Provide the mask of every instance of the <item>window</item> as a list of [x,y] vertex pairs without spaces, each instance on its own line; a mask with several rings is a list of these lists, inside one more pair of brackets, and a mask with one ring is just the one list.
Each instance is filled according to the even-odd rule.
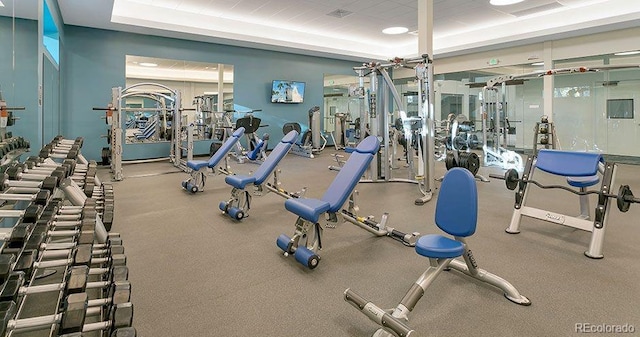
[[634,119],[634,108],[633,99],[607,99],[607,118],[612,119]]

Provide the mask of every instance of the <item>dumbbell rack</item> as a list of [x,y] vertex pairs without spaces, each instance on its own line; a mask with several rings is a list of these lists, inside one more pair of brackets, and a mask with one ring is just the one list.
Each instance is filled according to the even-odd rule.
[[555,129],[553,122],[550,122],[542,120],[542,121],[536,123],[536,125],[534,128],[533,151],[533,155],[536,156],[540,148],[551,149],[557,149],[558,147],[556,134]]
[[5,225],[14,224],[8,228],[1,228],[0,233],[4,239],[0,244],[0,337],[16,336],[80,336],[80,330],[83,336],[135,336],[135,329],[131,327],[134,309],[130,301],[130,287],[122,242],[117,234],[107,233],[113,220],[113,187],[100,182],[96,174],[96,163],[86,161],[80,153],[81,139],[71,140],[58,136],[40,151],[38,156],[10,166],[2,176],[0,218]]

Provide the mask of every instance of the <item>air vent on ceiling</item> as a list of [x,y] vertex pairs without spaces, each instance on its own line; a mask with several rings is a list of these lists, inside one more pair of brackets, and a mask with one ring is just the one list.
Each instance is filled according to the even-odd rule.
[[343,18],[352,14],[354,13],[352,12],[347,10],[341,9],[337,9],[329,13],[326,14],[329,16],[330,16],[338,18]]
[[510,15],[511,14],[517,17],[521,17],[547,11],[563,7],[563,5],[555,1],[554,2],[539,6],[534,7],[524,10],[511,12]]

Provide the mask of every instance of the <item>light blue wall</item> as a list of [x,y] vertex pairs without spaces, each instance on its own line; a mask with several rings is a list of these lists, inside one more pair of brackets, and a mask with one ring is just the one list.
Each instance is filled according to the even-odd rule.
[[[354,62],[207,43],[71,26],[64,26],[65,42],[63,70],[63,133],[67,138],[84,137],[83,154],[90,159],[99,159],[101,147],[107,146],[105,139],[98,136],[106,133],[106,126],[100,118],[103,113],[91,111],[92,107],[105,107],[111,98],[111,87],[125,86],[125,55],[135,55],[204,62],[234,64],[234,102],[241,105],[263,110],[254,114],[263,119],[263,124],[269,124],[269,128],[261,128],[260,132],[271,133],[270,149],[282,137],[282,124],[292,121],[307,125],[307,112],[313,105],[323,105],[323,77],[325,73],[353,75]],[[275,79],[286,79],[306,82],[305,100],[303,104],[270,104],[271,83]],[[122,155],[125,160],[169,156],[169,143],[152,144],[126,144]]]
[[[25,111],[18,111],[13,114],[21,119],[13,126],[7,128],[16,136],[21,136],[33,143],[38,141],[38,137],[40,132],[38,118],[38,22],[34,20],[15,19],[15,38],[13,34],[12,17],[0,17],[0,84],[4,98],[9,106],[25,107]],[[12,45],[15,45],[15,70],[13,66]],[[37,143],[34,150],[40,150]]]

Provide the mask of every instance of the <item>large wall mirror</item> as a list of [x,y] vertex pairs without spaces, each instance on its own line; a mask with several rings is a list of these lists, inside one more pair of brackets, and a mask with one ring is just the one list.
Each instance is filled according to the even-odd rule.
[[15,120],[6,127],[1,129],[3,136],[11,134],[15,137],[22,137],[31,143],[31,147],[37,147],[40,133],[38,110],[38,0],[2,0],[3,6],[0,6],[0,89],[1,95],[0,100],[8,107],[24,108],[24,110],[17,110],[12,112],[13,117],[20,118]]
[[[181,125],[186,126],[192,125],[194,141],[205,141],[213,138],[218,118],[224,111],[233,109],[233,65],[189,61],[126,55],[126,87],[139,84],[135,89],[136,94],[128,96],[123,102],[122,120],[125,137],[125,143],[129,144],[170,141],[173,118],[172,110],[181,109]],[[167,90],[155,85],[140,85],[145,83],[159,84],[172,90]]]
[[[358,90],[360,85],[358,76],[352,75],[324,74],[324,88],[323,92],[324,100],[323,123],[323,131],[333,137],[333,144],[339,146],[344,145],[353,140],[357,128],[356,125],[359,121],[361,111],[366,110],[366,103]],[[367,76],[364,80],[366,88],[370,80]]]
[[50,7],[46,0],[43,3],[42,29],[41,33],[42,39],[42,117],[42,138],[45,143],[51,140],[61,132],[60,97],[60,51],[61,47],[60,34],[60,30],[54,17],[55,9]]
[[640,57],[631,53],[619,53],[619,55],[613,54],[556,61],[556,68],[588,67],[592,69],[610,66],[623,67],[616,69],[559,75],[555,75],[553,93],[553,118],[562,147],[579,151],[594,151],[616,156],[615,161],[637,163],[638,160],[624,157],[640,157],[640,149],[637,145],[640,141],[640,115],[635,109],[640,105]]

